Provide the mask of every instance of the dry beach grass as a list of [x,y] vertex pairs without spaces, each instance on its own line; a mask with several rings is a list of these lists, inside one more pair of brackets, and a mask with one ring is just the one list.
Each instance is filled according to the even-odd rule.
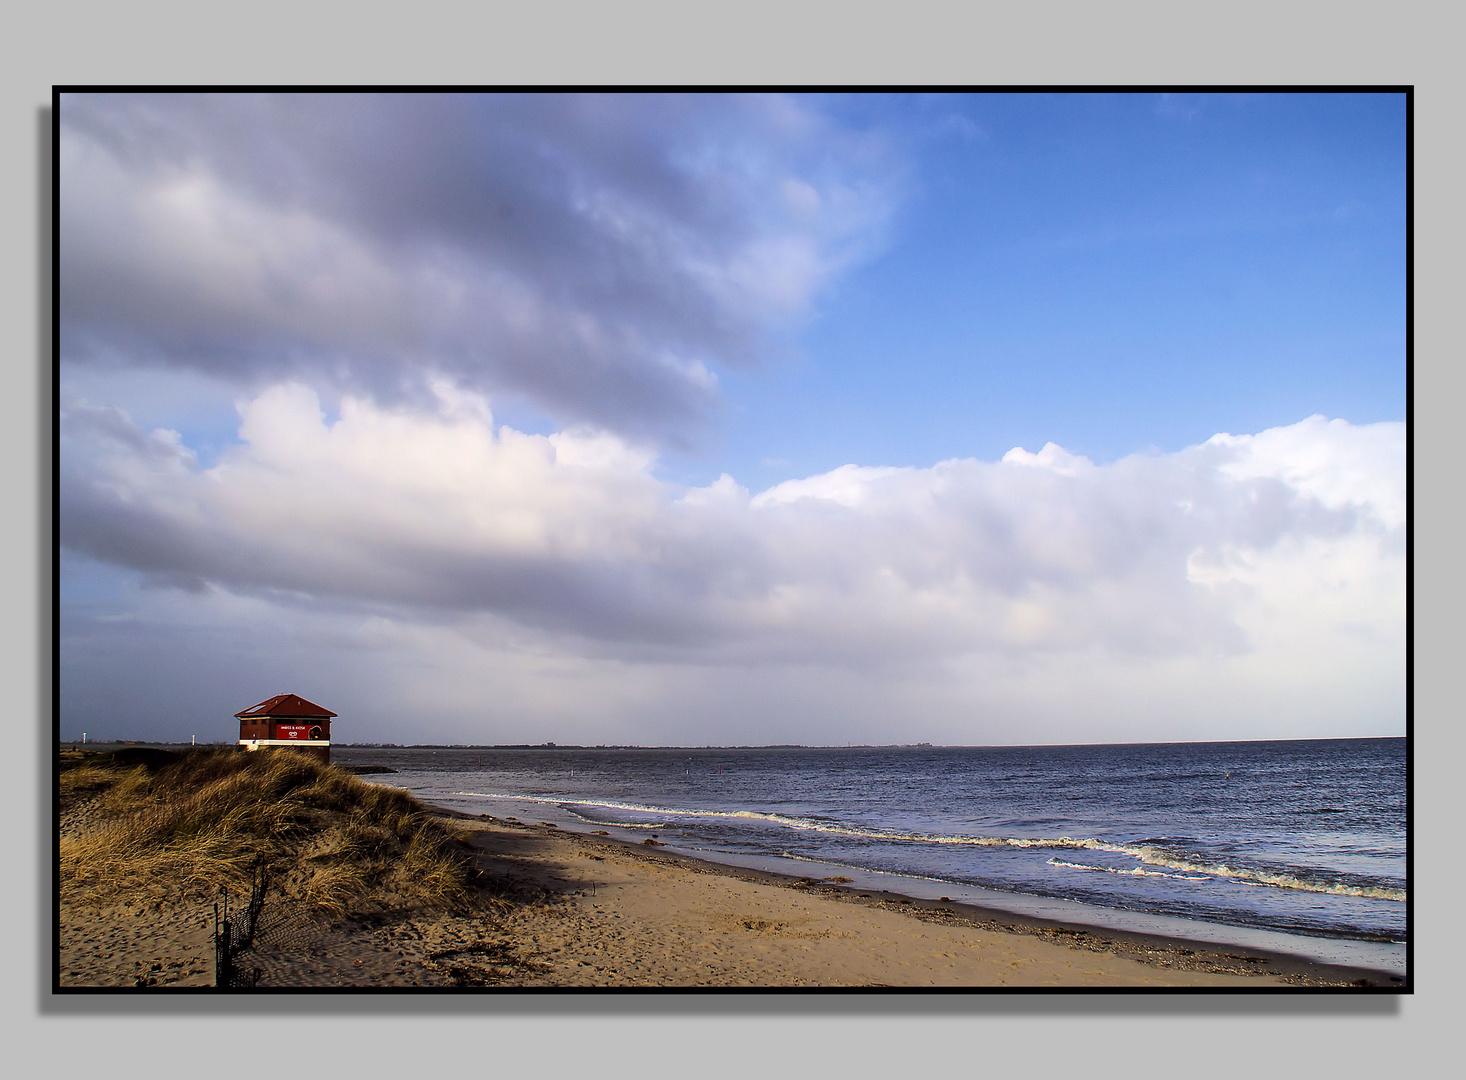
[[304,930],[373,912],[447,910],[488,900],[473,884],[473,859],[463,839],[404,792],[368,783],[298,753],[247,753],[212,749],[178,753],[143,750],[58,761],[58,873],[61,934],[60,985],[212,985],[213,905],[232,896],[237,907],[260,871],[270,880],[269,909]]
[[[247,892],[256,868],[263,868],[287,896],[337,918],[367,906],[449,906],[469,899],[472,868],[461,839],[404,792],[372,784],[299,753],[240,753],[229,750],[205,750],[133,763],[125,756],[80,763],[60,771],[58,781],[63,822],[59,853],[61,892],[68,900],[213,895],[222,887]],[[88,818],[88,827],[66,829],[68,812]]]

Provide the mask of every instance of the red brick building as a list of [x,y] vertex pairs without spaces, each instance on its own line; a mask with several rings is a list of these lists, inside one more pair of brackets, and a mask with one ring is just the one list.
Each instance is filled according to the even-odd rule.
[[280,694],[234,715],[240,720],[239,744],[249,750],[281,746],[297,747],[313,753],[328,764],[330,753],[330,721],[336,714],[294,694]]

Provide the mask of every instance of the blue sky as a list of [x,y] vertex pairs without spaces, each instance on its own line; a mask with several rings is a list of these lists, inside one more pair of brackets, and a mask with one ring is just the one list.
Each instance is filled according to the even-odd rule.
[[1406,145],[1403,95],[974,95],[566,97],[70,96],[61,105],[62,728],[109,722],[157,738],[289,690],[355,716],[358,738],[388,738],[405,702],[433,702],[419,736],[432,741],[684,742],[1003,742],[1400,733],[1403,728]]
[[1320,413],[1364,423],[1405,418],[1405,132],[1403,95],[1186,95],[1168,104],[1155,95],[985,95],[849,103],[849,111],[902,125],[914,161],[907,199],[893,212],[884,250],[833,286],[798,339],[799,357],[775,370],[728,380],[733,415],[726,446],[734,475],[779,479],[761,460],[787,458],[796,474],[855,461],[917,465],[956,456],[999,456],[1014,445],[1036,449],[1049,440],[1102,462],[1152,447],[1174,451],[1223,431],[1248,433]]

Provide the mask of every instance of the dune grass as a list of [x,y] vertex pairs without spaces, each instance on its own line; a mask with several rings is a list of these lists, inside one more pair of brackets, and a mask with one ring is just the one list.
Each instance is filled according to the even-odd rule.
[[407,908],[461,908],[475,899],[473,862],[464,841],[404,791],[374,785],[296,751],[187,750],[151,766],[96,759],[61,766],[58,779],[61,808],[85,804],[91,826],[60,841],[60,874],[63,897],[100,902],[111,899],[216,894],[222,885],[235,895],[248,892],[256,867],[263,867],[278,890],[331,916]]

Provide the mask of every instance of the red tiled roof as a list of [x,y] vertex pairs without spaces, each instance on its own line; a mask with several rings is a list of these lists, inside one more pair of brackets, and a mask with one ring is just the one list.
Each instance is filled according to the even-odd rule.
[[333,717],[339,715],[294,694],[281,694],[235,714],[236,718],[264,717],[283,718],[310,718]]

